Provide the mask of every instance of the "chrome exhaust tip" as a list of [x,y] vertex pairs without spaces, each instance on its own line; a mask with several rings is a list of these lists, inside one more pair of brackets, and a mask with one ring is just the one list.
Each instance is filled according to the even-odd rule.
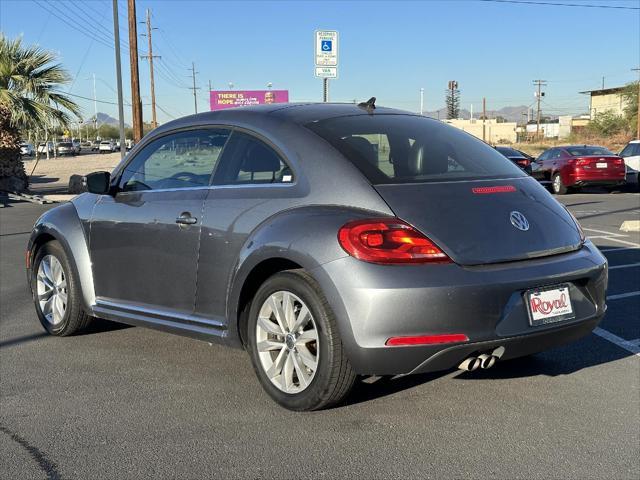
[[495,363],[497,359],[497,357],[493,355],[485,354],[481,354],[478,358],[480,361],[480,365],[482,369],[488,369],[492,367]]
[[503,346],[499,346],[501,347],[498,347],[491,352],[491,355],[496,357],[496,360],[499,360],[503,355],[505,351],[505,349]]
[[477,369],[481,366],[481,362],[479,358],[480,357],[473,357],[473,356],[466,359],[460,364],[458,368],[465,371],[473,371]]
[[491,367],[495,363],[495,359],[493,355],[487,354],[481,354],[478,358],[480,361],[480,367],[483,369],[487,369]]

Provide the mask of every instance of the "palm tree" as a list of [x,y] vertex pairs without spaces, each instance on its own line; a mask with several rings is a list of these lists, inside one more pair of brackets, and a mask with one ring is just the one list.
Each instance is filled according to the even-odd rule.
[[61,86],[70,82],[71,76],[56,62],[56,55],[37,46],[23,46],[21,38],[10,40],[0,32],[0,190],[17,191],[25,191],[28,187],[28,181],[20,155],[19,145],[20,133],[29,129],[41,131],[58,126],[67,126],[71,120],[71,115],[79,117],[79,107],[67,96],[59,92]]

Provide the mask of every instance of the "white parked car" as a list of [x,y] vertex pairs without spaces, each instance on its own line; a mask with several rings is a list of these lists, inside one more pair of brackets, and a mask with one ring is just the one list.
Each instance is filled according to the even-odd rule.
[[69,156],[70,155],[76,155],[76,151],[74,146],[73,146],[72,142],[59,142],[56,147],[57,155],[61,156],[65,155]]
[[35,152],[33,146],[29,143],[24,142],[20,144],[20,154],[23,156],[33,156]]
[[110,140],[106,141],[101,141],[99,147],[99,152],[102,153],[110,153],[115,151],[116,147],[114,142]]
[[632,184],[638,187],[640,183],[639,179],[640,171],[640,140],[633,140],[620,152],[619,156],[623,157],[626,167],[626,181],[628,184]]
[[47,151],[48,151],[51,156],[54,152],[54,145],[52,141],[48,141],[50,142],[42,142],[38,144],[37,152],[46,155]]

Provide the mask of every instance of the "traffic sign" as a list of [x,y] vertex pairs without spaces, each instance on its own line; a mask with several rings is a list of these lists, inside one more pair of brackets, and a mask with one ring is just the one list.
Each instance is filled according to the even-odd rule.
[[320,67],[316,66],[315,69],[315,75],[316,77],[325,78],[334,78],[334,79],[338,77],[337,68],[338,67]]
[[338,32],[336,31],[316,30],[315,53],[315,64],[319,67],[336,67],[338,64]]

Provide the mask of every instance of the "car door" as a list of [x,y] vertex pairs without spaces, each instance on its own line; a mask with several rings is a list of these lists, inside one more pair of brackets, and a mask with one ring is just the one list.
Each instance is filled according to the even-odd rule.
[[540,155],[535,161],[535,165],[532,165],[532,176],[539,181],[548,179],[549,174],[548,171],[548,164],[546,163],[552,150],[547,150]]
[[258,225],[282,210],[295,206],[305,194],[297,181],[296,175],[283,156],[264,140],[247,132],[235,130],[226,146],[204,206],[204,223],[202,228],[195,315],[224,322],[226,313],[226,298],[230,277],[248,237]]
[[192,313],[194,305],[198,253],[203,204],[211,178],[224,144],[229,135],[229,130],[212,128],[183,131],[158,138],[139,150],[123,169],[117,181],[117,192],[114,196],[104,195],[98,201],[92,214],[90,236],[90,248],[97,301],[108,307],[129,310],[143,310],[169,316]]

